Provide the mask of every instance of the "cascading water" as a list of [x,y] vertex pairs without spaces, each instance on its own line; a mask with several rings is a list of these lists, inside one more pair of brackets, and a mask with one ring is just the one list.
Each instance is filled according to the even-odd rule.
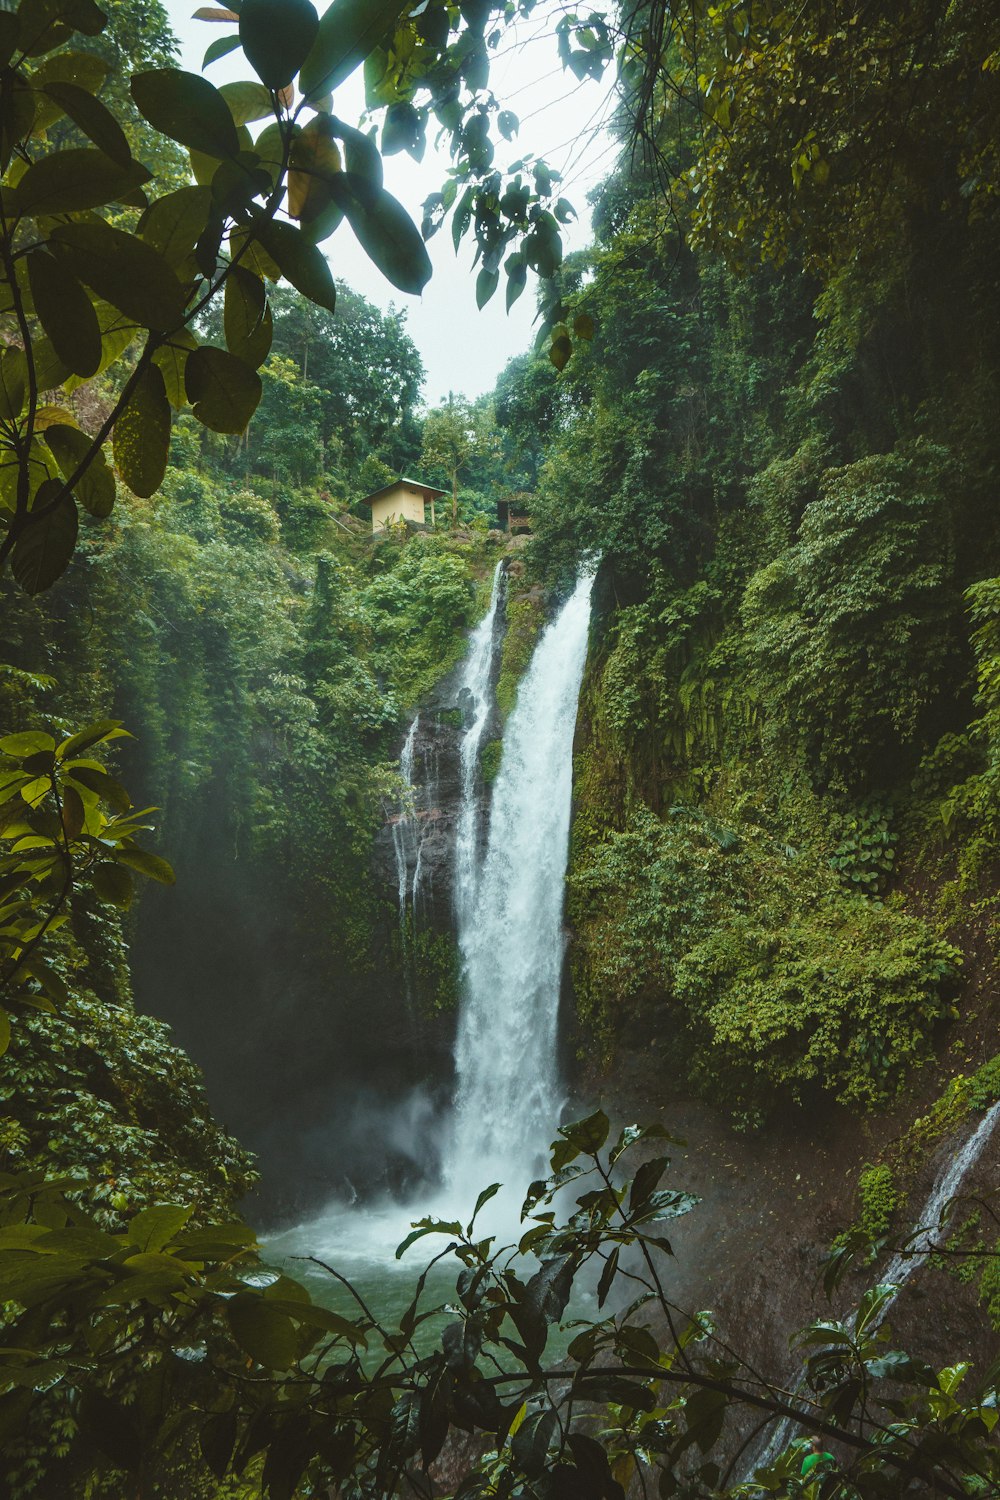
[[[458,1200],[496,1178],[521,1188],[529,1180],[550,1137],[558,1108],[557,1025],[563,950],[562,914],[572,795],[572,751],[580,686],[586,657],[593,575],[588,572],[539,640],[505,730],[500,768],[494,785],[488,842],[481,868],[465,875],[470,887],[458,903],[459,939],[464,971],[464,992],[455,1051],[458,1083],[452,1146],[445,1165],[449,1192]],[[466,798],[471,801],[474,781],[470,775]]]
[[503,594],[506,564],[501,560],[495,569],[489,611],[471,636],[459,693],[459,704],[470,716],[460,745],[461,801],[456,834],[454,858],[455,864],[454,884],[456,916],[460,931],[473,907],[479,871],[480,823],[479,799],[476,795],[479,753],[483,735],[492,707],[491,680],[494,657],[496,615]]
[[906,1282],[925,1261],[933,1248],[933,1233],[939,1225],[944,1208],[957,1193],[966,1176],[980,1156],[992,1134],[1000,1117],[1000,1102],[996,1102],[986,1113],[975,1130],[939,1177],[907,1242],[907,1254],[897,1254],[889,1264],[881,1280],[896,1285],[895,1295],[882,1307],[879,1322],[884,1318]]
[[[384,1202],[345,1210],[342,1203],[270,1241],[273,1253],[330,1255],[349,1275],[377,1279],[379,1297],[392,1301],[398,1271],[410,1272],[410,1262],[396,1262],[393,1252],[415,1217],[429,1212],[443,1218],[466,1217],[479,1190],[492,1181],[503,1181],[512,1191],[491,1203],[489,1221],[498,1228],[517,1224],[521,1195],[551,1137],[558,1118],[557,1022],[563,951],[562,914],[572,795],[572,746],[589,630],[592,575],[585,576],[541,636],[506,725],[500,769],[495,783],[486,853],[480,858],[479,748],[490,716],[495,624],[504,578],[497,568],[489,612],[471,637],[459,695],[467,722],[461,746],[461,800],[455,846],[455,906],[464,982],[456,1051],[457,1092],[451,1140],[445,1158],[442,1187],[406,1205]],[[400,770],[414,785],[414,813],[393,824],[402,919],[415,896],[410,870],[418,869],[421,808],[427,793],[413,763],[421,758],[419,729],[415,720],[401,755]]]
[[410,910],[412,924],[416,923],[416,906],[420,875],[420,847],[421,839],[414,799],[415,791],[413,775],[414,749],[419,723],[419,713],[412,722],[400,756],[400,775],[407,785],[408,791],[392,823],[392,838],[396,864],[397,878],[401,956],[407,1003],[412,1004],[411,944],[407,924],[407,914]]
[[[946,1206],[957,1194],[968,1173],[981,1155],[1000,1119],[1000,1102],[996,1102],[985,1114],[976,1129],[940,1173],[906,1242],[906,1251],[895,1255],[880,1278],[880,1285],[893,1285],[894,1289],[867,1327],[870,1334],[883,1322],[907,1282],[933,1251],[935,1234]],[[773,1463],[791,1439],[796,1423],[790,1418],[783,1418],[773,1430],[757,1455],[750,1461],[748,1473]],[[850,1324],[858,1311],[856,1307],[842,1320]],[[808,1425],[808,1414],[804,1412],[802,1422]]]

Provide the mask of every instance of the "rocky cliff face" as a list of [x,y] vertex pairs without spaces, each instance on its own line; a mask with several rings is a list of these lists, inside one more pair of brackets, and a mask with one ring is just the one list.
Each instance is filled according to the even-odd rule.
[[[420,708],[401,747],[401,773],[411,786],[396,805],[387,807],[386,819],[373,844],[372,869],[384,906],[378,949],[389,982],[398,983],[421,1047],[450,1052],[457,983],[457,954],[454,937],[456,838],[463,805],[462,740],[475,715],[475,701],[465,682],[466,670],[464,661],[443,678]],[[491,704],[480,742],[484,746],[497,739],[503,727],[494,696],[506,623],[505,599],[499,599],[490,644],[489,676]],[[490,786],[479,767],[475,782],[476,824],[480,841],[486,839]]]

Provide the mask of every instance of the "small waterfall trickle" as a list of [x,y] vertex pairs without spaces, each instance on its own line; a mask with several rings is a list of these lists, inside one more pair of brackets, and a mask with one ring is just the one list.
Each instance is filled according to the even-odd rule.
[[955,1196],[972,1167],[980,1157],[1000,1118],[1000,1100],[985,1113],[977,1127],[938,1178],[923,1208],[920,1219],[914,1226],[907,1240],[908,1251],[894,1256],[880,1280],[884,1283],[895,1285],[895,1292],[882,1308],[878,1321],[883,1320],[898,1297],[905,1283],[926,1260],[933,1250],[932,1233],[939,1225],[944,1208]]
[[492,708],[491,681],[494,658],[496,616],[503,593],[506,573],[505,564],[502,559],[495,568],[488,612],[471,636],[459,692],[459,704],[469,718],[460,745],[461,801],[455,841],[455,864],[454,883],[456,918],[460,931],[474,904],[479,869],[480,825],[480,803],[476,794],[481,741]]
[[400,757],[400,774],[408,789],[391,824],[393,847],[396,861],[401,961],[407,1002],[411,1005],[413,983],[411,941],[416,922],[416,905],[419,888],[421,832],[416,811],[413,773],[414,763],[414,750],[419,724],[419,713],[411,723]]
[[[957,1194],[966,1177],[983,1152],[1000,1118],[1000,1100],[987,1111],[976,1128],[939,1174],[915,1224],[905,1242],[907,1248],[893,1257],[879,1281],[880,1285],[892,1285],[894,1289],[877,1314],[866,1326],[872,1333],[885,1319],[908,1281],[933,1252],[933,1234],[947,1205]],[[808,1414],[804,1413],[800,1425],[791,1418],[783,1418],[772,1431],[756,1455],[749,1461],[748,1474],[774,1462],[790,1441],[795,1427],[808,1424]],[[852,1322],[859,1309],[853,1308],[842,1320],[847,1323]]]
[[[453,1140],[445,1168],[449,1192],[463,1199],[494,1179],[520,1188],[533,1176],[558,1116],[557,1022],[564,943],[562,921],[572,793],[572,749],[588,639],[593,576],[589,571],[540,638],[505,729],[501,762],[493,792],[487,849],[477,870],[472,837],[462,878],[468,886],[458,901],[458,935],[464,970],[464,989],[455,1054],[458,1081]],[[473,780],[470,772],[466,803],[473,802]]]

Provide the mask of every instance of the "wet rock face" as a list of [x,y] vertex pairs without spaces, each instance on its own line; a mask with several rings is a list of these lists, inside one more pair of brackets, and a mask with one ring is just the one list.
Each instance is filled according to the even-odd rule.
[[[373,850],[373,868],[378,888],[398,910],[402,892],[416,927],[450,934],[454,927],[455,842],[463,795],[461,756],[462,739],[474,716],[475,706],[471,693],[464,687],[462,662],[439,683],[430,698],[421,706],[407,756],[404,749],[402,768],[405,776],[407,757],[412,785],[412,813],[401,807],[387,812],[386,822],[376,838]],[[485,838],[490,787],[477,777],[477,803],[480,837]],[[483,744],[501,734],[501,723],[494,703],[483,734]],[[495,683],[503,625],[502,612],[498,609],[493,645]]]

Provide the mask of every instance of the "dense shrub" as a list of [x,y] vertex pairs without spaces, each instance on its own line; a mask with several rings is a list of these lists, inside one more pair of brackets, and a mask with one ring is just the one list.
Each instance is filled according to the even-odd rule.
[[898,756],[926,742],[942,696],[960,673],[956,636],[962,613],[954,576],[946,496],[955,475],[948,453],[939,448],[917,443],[824,473],[818,497],[806,506],[795,542],[749,580],[742,607],[753,678],[765,708],[771,745],[798,743],[823,779],[837,778],[851,785],[883,781],[898,770]]
[[625,830],[591,846],[578,860],[570,882],[570,908],[578,936],[577,976],[581,1005],[593,1024],[612,1028],[622,1023],[622,1011],[645,1002],[659,1012],[651,1025],[685,1035],[693,1081],[705,1094],[749,1119],[780,1099],[802,1102],[823,1092],[845,1103],[869,1107],[886,1103],[929,1056],[935,1023],[949,1012],[948,992],[956,976],[957,954],[915,916],[845,890],[832,867],[781,842],[755,823],[726,827],[706,814],[676,807],[663,821],[638,809]]

